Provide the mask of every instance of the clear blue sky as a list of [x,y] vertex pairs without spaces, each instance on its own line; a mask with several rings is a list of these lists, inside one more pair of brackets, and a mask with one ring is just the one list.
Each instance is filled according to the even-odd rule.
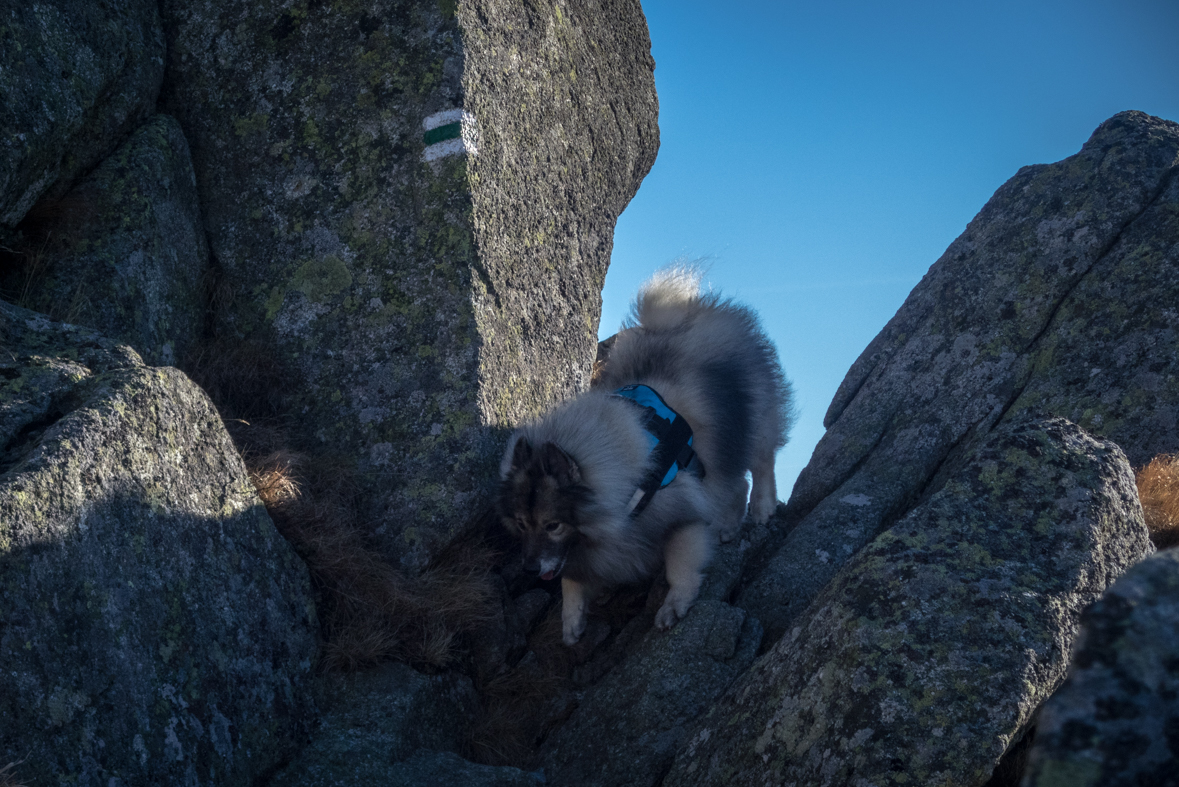
[[662,146],[653,169],[617,225],[613,255],[603,294],[602,339],[616,331],[638,286],[652,271],[679,259],[705,260],[712,287],[756,308],[794,385],[798,417],[790,442],[778,457],[779,496],[785,500],[823,432],[822,417],[847,369],[903,302],[909,291],[997,188],[1023,165],[1056,161],[1076,152],[1102,120],[1128,108],[1179,121],[1179,0],[938,2],[775,2],[643,0],[654,47]]

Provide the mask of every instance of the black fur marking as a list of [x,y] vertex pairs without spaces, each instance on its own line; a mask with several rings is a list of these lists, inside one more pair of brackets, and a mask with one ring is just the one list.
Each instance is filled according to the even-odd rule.
[[511,468],[513,472],[523,468],[530,460],[532,455],[531,445],[524,437],[520,437],[517,441],[514,447]]
[[546,474],[556,478],[561,488],[577,485],[581,479],[580,472],[576,462],[562,449],[553,442],[545,442],[540,449],[541,467]]
[[[552,463],[568,477],[570,471],[576,474],[576,463],[555,444],[547,443],[538,451],[531,454],[526,465],[516,469],[502,482],[498,501],[501,518],[505,529],[521,542],[523,565],[526,572],[538,573],[543,560],[559,554],[562,566],[567,562],[571,551],[579,551],[583,538],[577,528],[580,510],[592,500],[592,490],[578,481],[565,484],[550,471]],[[571,527],[572,532],[559,542],[552,542],[546,527],[555,521]]]
[[[545,479],[550,478],[557,482],[557,489],[551,493],[554,512],[558,520],[576,528],[579,520],[579,510],[590,503],[594,497],[592,489],[582,483],[575,461],[558,447],[549,442],[541,451],[530,455],[527,464],[513,470],[500,485],[497,502],[499,515],[504,520],[522,519],[529,528],[543,530],[550,520],[537,521],[536,513]],[[558,468],[565,474],[552,472],[547,463],[554,461],[569,463]],[[545,450],[549,445],[561,458],[555,461],[551,450]]]
[[707,467],[708,472],[731,478],[741,476],[751,465],[753,439],[752,406],[753,394],[749,372],[739,359],[723,359],[703,364],[701,368],[706,401],[714,408],[711,418],[715,431],[724,446],[724,450],[718,451],[713,462],[717,467]]

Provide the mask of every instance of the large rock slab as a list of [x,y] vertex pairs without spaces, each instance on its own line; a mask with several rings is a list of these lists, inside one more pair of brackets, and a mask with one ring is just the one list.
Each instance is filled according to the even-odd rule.
[[77,176],[86,172],[115,149],[121,140],[153,112],[164,71],[164,39],[156,0],[115,0],[99,3],[88,0],[44,0],[36,3],[8,2],[0,14],[0,138],[0,232],[17,224],[37,199],[47,192],[59,196]]
[[0,760],[18,763],[16,777],[28,784],[247,784],[287,758],[314,718],[308,690],[316,656],[317,626],[308,572],[266,515],[218,415],[201,390],[175,369],[148,369],[134,353],[85,329],[51,323],[42,316],[0,302],[0,536]]
[[167,115],[156,115],[134,132],[124,144],[62,198],[62,214],[44,222],[37,237],[29,239],[24,246],[25,264],[0,277],[0,288],[19,294],[21,305],[60,320],[93,328],[109,338],[130,345],[151,365],[175,366],[193,347],[205,329],[208,253],[188,146],[177,123]]
[[1179,549],[1162,551],[1129,569],[1082,617],[1082,628],[1068,677],[1061,688],[1046,702],[1038,717],[1036,738],[1023,784],[1029,787],[1064,785],[1071,787],[1138,787],[1145,785],[1172,787],[1179,784]]
[[826,414],[827,431],[793,490],[785,516],[796,524],[768,563],[757,568],[736,601],[762,621],[770,642],[791,628],[803,609],[857,551],[911,508],[948,462],[1007,414],[1034,408],[1072,419],[1094,433],[1117,442],[1136,466],[1179,444],[1179,356],[1178,352],[1179,238],[1179,124],[1128,111],[1102,124],[1078,154],[1055,164],[1025,167],[1004,184],[916,287],[895,316],[852,366]]
[[1120,448],[1108,441],[1095,440],[1067,420],[1022,419],[1003,425],[963,458],[939,490],[850,560],[794,627],[733,686],[702,720],[663,783],[666,787],[689,785],[938,785],[966,787],[984,785],[1009,744],[1018,738],[1036,708],[1063,679],[1080,611],[1151,547],[1134,488],[1134,476]]
[[271,787],[357,787],[402,784],[394,775],[394,764],[410,759],[421,750],[460,752],[469,739],[472,723],[478,712],[478,702],[471,679],[456,675],[426,676],[403,664],[391,663],[366,672],[349,675],[329,674],[323,677],[321,705],[325,714],[311,741],[270,783]]
[[[691,723],[752,663],[761,641],[761,626],[741,610],[717,600],[698,601],[683,621],[667,632],[650,629],[626,655],[625,660],[589,689],[574,715],[549,738],[542,753],[546,778],[553,784],[592,787],[645,787],[658,784],[689,733]],[[651,615],[641,622],[651,623]]]
[[567,0],[542,6],[517,0],[411,0],[322,4],[232,0],[163,0],[169,59],[162,104],[180,120],[192,149],[212,252],[222,269],[233,304],[220,315],[220,332],[229,341],[250,343],[285,369],[284,413],[310,452],[330,448],[358,460],[361,493],[387,551],[410,570],[419,567],[458,533],[495,478],[499,432],[587,385],[614,222],[653,162],[658,140],[650,42],[638,0]]

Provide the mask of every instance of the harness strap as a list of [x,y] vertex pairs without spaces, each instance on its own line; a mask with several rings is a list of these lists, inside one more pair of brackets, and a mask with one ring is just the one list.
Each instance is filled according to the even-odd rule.
[[644,510],[658,490],[670,484],[680,470],[691,472],[699,477],[704,478],[704,468],[691,444],[693,439],[691,427],[686,420],[667,405],[657,392],[647,386],[632,385],[617,389],[614,395],[627,400],[644,411],[644,428],[650,436],[652,465],[633,495],[628,505],[631,516],[636,516]]

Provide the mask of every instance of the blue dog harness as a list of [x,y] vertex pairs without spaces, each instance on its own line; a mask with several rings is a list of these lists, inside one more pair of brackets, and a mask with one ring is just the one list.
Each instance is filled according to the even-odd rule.
[[671,483],[681,469],[696,474],[699,478],[704,478],[704,469],[692,446],[693,436],[691,428],[685,419],[668,406],[656,391],[645,385],[629,385],[615,391],[613,395],[631,402],[643,410],[644,426],[649,442],[649,450],[653,458],[654,464],[637,489],[629,502],[630,515],[636,516],[643,511],[657,491]]

